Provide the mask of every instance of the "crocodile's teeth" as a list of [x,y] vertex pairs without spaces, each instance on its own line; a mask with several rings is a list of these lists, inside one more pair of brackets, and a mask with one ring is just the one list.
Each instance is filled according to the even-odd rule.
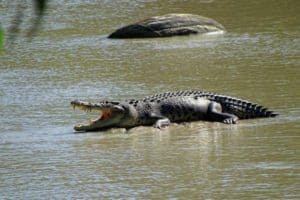
[[72,105],[74,110],[77,108],[77,109],[82,110],[86,112],[92,112],[93,109],[92,106],[89,106],[79,105],[74,104]]
[[92,124],[100,120],[101,120],[102,116],[101,112],[99,117],[95,119],[91,119],[89,122],[91,123],[89,124]]

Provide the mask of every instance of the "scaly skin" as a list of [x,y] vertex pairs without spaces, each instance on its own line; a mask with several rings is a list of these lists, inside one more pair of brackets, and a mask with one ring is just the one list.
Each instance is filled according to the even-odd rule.
[[73,128],[77,131],[92,131],[105,129],[115,127],[129,128],[142,125],[147,126],[153,126],[159,128],[167,126],[172,122],[187,122],[201,120],[222,122],[228,124],[232,124],[236,123],[238,119],[243,119],[267,117],[275,117],[277,114],[259,105],[240,99],[228,96],[215,94],[210,92],[186,90],[188,91],[169,92],[158,94],[140,99],[131,99],[119,102],[120,101],[103,101],[99,103],[90,103],[76,100],[71,102],[71,104],[74,108],[78,107],[83,110],[89,111],[94,110],[99,110],[101,113],[100,117],[87,125],[78,125]]

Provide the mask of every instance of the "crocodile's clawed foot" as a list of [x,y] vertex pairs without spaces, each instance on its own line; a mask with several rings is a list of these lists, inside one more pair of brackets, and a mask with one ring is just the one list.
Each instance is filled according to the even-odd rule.
[[157,120],[153,127],[156,128],[161,129],[170,125],[170,123],[171,123],[169,119],[165,118],[163,119],[161,119]]
[[236,124],[238,119],[237,117],[230,117],[225,119],[224,119],[223,123],[228,124]]

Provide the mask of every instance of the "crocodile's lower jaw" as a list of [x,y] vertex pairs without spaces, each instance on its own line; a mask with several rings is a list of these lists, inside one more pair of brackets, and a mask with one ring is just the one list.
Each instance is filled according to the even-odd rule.
[[82,127],[84,127],[84,125],[76,125],[75,127],[74,125],[74,130],[77,131],[83,131]]
[[77,131],[82,131],[93,130],[91,126],[89,125],[83,125],[79,124],[79,125],[74,126],[74,130]]
[[89,124],[79,124],[74,126],[74,130],[77,131],[84,131],[90,129],[92,129],[94,124],[102,120],[103,119],[103,115],[99,114],[101,115],[97,118],[93,120],[92,121],[91,119]]

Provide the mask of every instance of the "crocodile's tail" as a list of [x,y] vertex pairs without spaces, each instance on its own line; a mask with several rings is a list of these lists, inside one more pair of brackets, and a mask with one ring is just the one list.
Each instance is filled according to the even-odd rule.
[[273,111],[272,111],[265,107],[245,100],[234,98],[229,96],[217,95],[211,95],[214,101],[218,102],[222,105],[223,111],[223,112],[227,112],[235,115],[239,117],[239,119],[262,118],[274,117],[278,115],[279,114]]

